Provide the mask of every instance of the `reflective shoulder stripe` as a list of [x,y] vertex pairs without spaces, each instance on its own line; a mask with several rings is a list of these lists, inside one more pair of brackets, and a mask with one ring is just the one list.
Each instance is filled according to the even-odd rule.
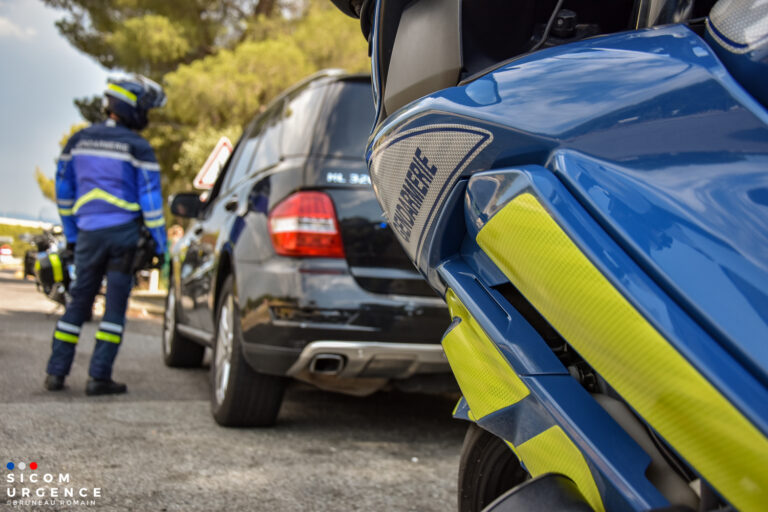
[[75,200],[73,199],[57,199],[57,204],[62,207],[71,206],[74,204]]
[[147,171],[160,171],[160,165],[156,162],[141,161],[137,160],[132,160],[133,165]]
[[160,165],[156,162],[143,161],[135,159],[130,153],[127,153],[102,149],[82,148],[72,150],[72,156],[91,156],[116,159],[130,163],[134,166],[149,171],[160,171]]
[[73,213],[73,209],[71,208],[58,208],[58,211],[61,216],[71,216]]
[[84,205],[89,202],[95,200],[102,200],[125,210],[132,211],[140,211],[140,205],[137,203],[133,203],[119,198],[101,189],[95,188],[79,198],[76,202],[72,210],[75,214]]
[[73,156],[91,156],[115,159],[130,162],[134,159],[129,153],[104,149],[86,148],[78,148],[71,151]]
[[71,160],[72,156],[69,154],[64,154],[60,155],[58,160],[61,162],[66,162]]
[[164,217],[159,219],[150,221],[145,221],[145,225],[150,228],[153,228],[163,226],[165,223]]

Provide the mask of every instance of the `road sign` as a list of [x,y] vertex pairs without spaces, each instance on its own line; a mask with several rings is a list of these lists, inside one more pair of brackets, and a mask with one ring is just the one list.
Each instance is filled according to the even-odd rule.
[[219,140],[211,153],[193,181],[193,186],[198,189],[204,190],[208,190],[212,188],[221,170],[226,163],[233,150],[233,146],[230,140],[225,136]]

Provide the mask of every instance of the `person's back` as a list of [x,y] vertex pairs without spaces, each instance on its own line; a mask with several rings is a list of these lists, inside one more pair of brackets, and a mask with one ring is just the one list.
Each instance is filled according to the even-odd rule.
[[72,299],[54,331],[52,353],[47,367],[46,390],[61,390],[72,363],[82,324],[90,315],[94,299],[106,275],[107,285],[104,316],[95,337],[97,341],[91,361],[87,394],[123,393],[127,387],[112,380],[112,368],[122,337],[128,298],[131,289],[133,265],[142,223],[151,234],[157,255],[164,254],[166,246],[159,167],[149,143],[136,132],[146,126],[148,109],[164,104],[164,95],[158,85],[142,77],[109,84],[106,93],[106,109],[109,119],[81,130],[69,139],[59,159],[56,177],[57,202],[69,249],[74,250],[77,277],[70,290]]

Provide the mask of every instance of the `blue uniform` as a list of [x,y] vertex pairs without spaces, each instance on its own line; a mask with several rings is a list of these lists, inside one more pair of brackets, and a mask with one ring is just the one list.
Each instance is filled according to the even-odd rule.
[[65,146],[58,163],[56,178],[57,203],[67,241],[75,243],[79,229],[90,231],[124,224],[143,217],[143,221],[156,241],[159,255],[165,253],[166,235],[163,213],[159,166],[149,143],[135,132],[113,121],[109,121],[87,127],[73,135]]
[[59,159],[56,177],[57,202],[67,242],[76,243],[75,262],[77,276],[70,289],[71,300],[54,330],[52,351],[47,370],[48,375],[66,376],[70,371],[82,324],[90,317],[94,299],[106,275],[107,281],[105,312],[96,334],[96,343],[88,374],[95,379],[111,380],[112,367],[122,339],[126,307],[132,284],[132,265],[142,223],[149,229],[157,245],[157,254],[164,254],[166,245],[165,222],[163,216],[159,167],[150,144],[135,132],[112,120],[82,129],[70,138]]

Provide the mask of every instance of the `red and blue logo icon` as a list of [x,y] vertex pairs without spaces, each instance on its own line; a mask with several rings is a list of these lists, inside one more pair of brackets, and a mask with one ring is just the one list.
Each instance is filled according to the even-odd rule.
[[10,471],[16,469],[20,470],[24,470],[28,467],[29,469],[34,471],[38,468],[38,464],[35,462],[30,462],[28,465],[24,462],[20,462],[16,463],[12,462],[8,462],[5,467]]

